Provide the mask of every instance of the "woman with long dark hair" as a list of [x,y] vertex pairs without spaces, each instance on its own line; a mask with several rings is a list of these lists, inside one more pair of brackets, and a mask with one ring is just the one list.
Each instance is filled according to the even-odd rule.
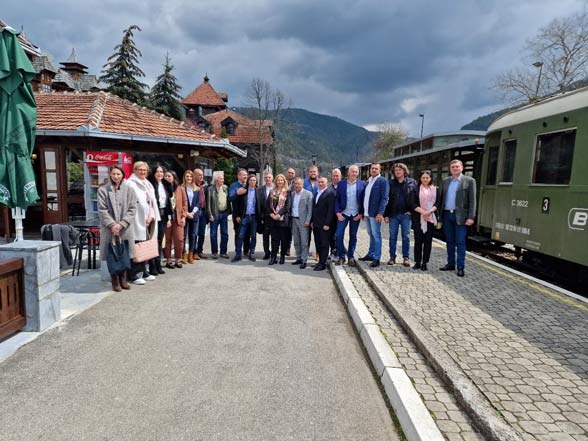
[[[173,189],[172,202],[172,207],[171,228],[166,230],[164,255],[167,261],[166,267],[170,269],[179,268],[183,268],[182,258],[184,243],[184,232],[188,207],[186,191],[179,184],[177,175],[173,170],[169,170],[164,174],[164,179],[169,182]],[[173,241],[175,261],[171,258],[171,251]]]
[[436,213],[440,205],[440,192],[432,183],[432,173],[429,169],[421,172],[416,192],[417,196],[417,206],[413,208],[413,227],[415,239],[414,250],[414,258],[415,262],[413,269],[420,269],[426,272],[431,252],[433,233],[437,223]]
[[[131,226],[135,218],[137,207],[137,201],[135,192],[126,184],[124,171],[120,166],[116,165],[110,168],[109,175],[110,179],[107,184],[99,188],[97,195],[100,224],[100,261],[106,260],[106,256],[109,245],[116,236],[122,241],[128,241],[130,258],[133,254],[134,240],[134,232]],[[123,289],[130,289],[127,279],[127,271],[121,273],[111,275],[112,287],[114,291],[119,292]]]
[[271,236],[271,257],[269,265],[273,265],[279,262],[277,258],[279,252],[280,256],[279,263],[283,265],[285,261],[286,249],[288,242],[288,231],[290,227],[289,216],[292,201],[290,191],[284,174],[278,174],[274,181],[274,188],[270,193],[266,205],[269,217]]
[[151,172],[148,178],[154,189],[155,193],[155,198],[160,217],[160,219],[157,224],[157,237],[159,253],[159,257],[149,260],[149,272],[154,275],[165,274],[161,264],[162,252],[162,244],[167,230],[172,228],[172,217],[173,213],[171,197],[173,196],[173,190],[171,185],[164,179],[165,169],[162,165],[156,165],[151,168]]

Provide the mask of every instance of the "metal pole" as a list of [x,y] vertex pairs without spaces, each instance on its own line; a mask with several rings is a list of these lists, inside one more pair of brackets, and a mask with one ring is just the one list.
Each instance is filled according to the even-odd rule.
[[420,141],[420,151],[424,150],[423,149],[423,142],[422,137],[423,139],[424,120],[425,115],[423,114],[419,114],[419,117],[421,117],[421,122]]
[[542,72],[543,63],[541,63],[539,67],[539,72],[538,77],[535,94],[535,98],[538,98],[540,83]]

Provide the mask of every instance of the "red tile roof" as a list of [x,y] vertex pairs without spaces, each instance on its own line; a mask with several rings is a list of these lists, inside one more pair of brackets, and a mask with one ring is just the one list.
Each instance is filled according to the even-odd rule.
[[38,108],[37,125],[37,130],[87,130],[97,133],[119,134],[125,136],[131,135],[155,138],[164,138],[184,141],[188,144],[198,143],[211,144],[218,144],[222,148],[222,141],[217,138],[213,138],[207,133],[202,133],[200,129],[189,123],[177,120],[147,109],[105,92],[79,93],[64,92],[60,93],[34,93]]
[[183,101],[184,105],[217,106],[225,107],[226,105],[222,98],[214,89],[206,79],[202,84],[192,91]]
[[213,132],[219,137],[222,131],[222,122],[229,118],[237,122],[237,126],[234,135],[227,135],[230,142],[236,144],[259,144],[261,139],[264,144],[271,144],[273,140],[271,132],[272,120],[263,121],[261,134],[257,120],[249,119],[243,115],[229,109],[226,109],[221,111],[205,115],[204,118],[212,124]]

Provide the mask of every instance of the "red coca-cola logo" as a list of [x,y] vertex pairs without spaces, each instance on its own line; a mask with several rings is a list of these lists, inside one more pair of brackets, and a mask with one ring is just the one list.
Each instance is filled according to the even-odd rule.
[[92,151],[86,153],[86,159],[90,161],[118,161],[118,153],[116,152],[90,152]]

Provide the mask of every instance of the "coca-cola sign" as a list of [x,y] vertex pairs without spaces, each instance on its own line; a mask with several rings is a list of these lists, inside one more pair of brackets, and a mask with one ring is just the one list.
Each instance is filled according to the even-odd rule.
[[118,162],[118,152],[109,152],[91,151],[86,151],[86,161],[107,162]]

